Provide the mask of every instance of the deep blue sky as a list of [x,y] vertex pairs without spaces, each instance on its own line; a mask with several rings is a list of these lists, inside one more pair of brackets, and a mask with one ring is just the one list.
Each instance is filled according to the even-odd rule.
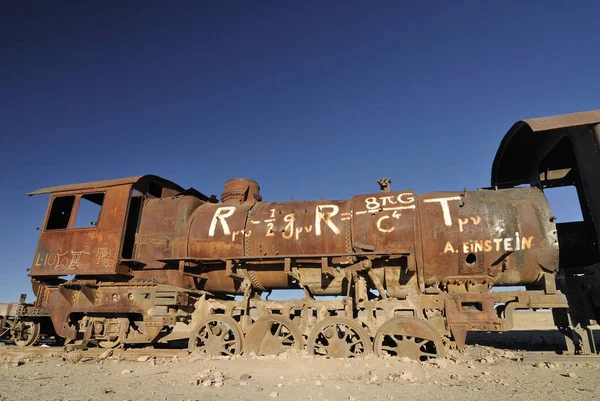
[[12,301],[31,289],[25,270],[31,264],[48,197],[25,197],[26,192],[47,186],[153,173],[209,194],[220,194],[225,180],[241,175],[259,180],[264,200],[340,199],[377,190],[376,178],[391,177],[394,189],[414,189],[417,193],[489,186],[490,168],[498,144],[509,127],[519,119],[600,108],[598,2],[524,2],[314,1],[133,2],[105,1],[39,2],[19,1],[0,4],[0,160],[2,171],[0,301]]

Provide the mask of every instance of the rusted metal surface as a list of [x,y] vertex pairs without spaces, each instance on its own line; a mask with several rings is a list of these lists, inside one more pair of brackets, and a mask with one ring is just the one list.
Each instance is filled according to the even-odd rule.
[[304,345],[302,333],[298,325],[286,317],[278,315],[269,315],[260,317],[251,326],[245,336],[245,352],[250,353],[254,353],[257,355],[277,355],[292,350],[301,351]]
[[237,322],[233,318],[223,315],[213,315],[201,322],[191,335],[188,348],[193,351],[203,353],[214,356],[233,356],[238,355],[242,352],[244,339],[243,333]]
[[161,268],[164,264],[157,261],[164,259],[179,258],[188,256],[188,238],[189,224],[193,214],[204,202],[193,196],[176,196],[176,197],[157,199],[148,199],[144,201],[142,212],[135,240],[134,260],[144,263],[146,269]]
[[[470,191],[416,194],[411,190],[391,191],[391,179],[378,179],[381,192],[354,196],[350,199],[297,202],[263,202],[258,182],[243,178],[229,179],[221,196],[222,202],[153,175],[48,188],[30,194],[51,193],[51,198],[30,274],[37,306],[48,311],[57,334],[71,341],[92,341],[102,346],[139,343],[155,343],[190,338],[190,346],[221,354],[240,354],[249,339],[248,351],[273,354],[302,344],[302,335],[310,338],[308,347],[317,353],[348,357],[365,353],[390,351],[419,359],[442,355],[445,344],[464,345],[467,331],[502,331],[512,328],[512,312],[519,309],[551,308],[567,318],[556,317],[557,326],[572,339],[572,349],[589,342],[587,327],[598,319],[590,311],[600,308],[597,292],[600,288],[597,224],[600,219],[600,188],[595,183],[595,172],[599,170],[600,117],[598,112],[518,122],[504,139],[494,162],[492,183],[500,187]],[[560,184],[577,186],[585,221],[572,225],[557,225],[543,190]],[[96,223],[84,228],[75,228],[81,201],[89,200],[102,207]],[[304,289],[305,298],[283,302],[258,299],[259,295],[278,289]],[[392,337],[415,337],[418,333],[423,343],[390,343]],[[525,286],[527,291],[491,292],[492,286]],[[339,295],[339,300],[325,301],[315,298],[320,295]],[[213,330],[228,333],[226,340]],[[532,187],[512,188],[525,182]],[[581,352],[593,352],[591,345]]]
[[341,317],[329,317],[321,321],[314,329],[308,339],[308,352],[312,355],[318,355],[333,358],[350,358],[364,356],[372,352],[372,344],[368,334],[356,321]]
[[403,356],[418,361],[426,361],[430,359],[444,356],[444,347],[440,338],[436,330],[425,321],[410,317],[397,317],[387,321],[379,330],[374,340],[374,349],[378,356],[390,356],[394,357]]
[[263,200],[260,194],[260,189],[259,185],[256,181],[245,178],[235,178],[229,180],[225,183],[225,187],[221,197],[222,202],[226,204],[238,204],[255,201],[259,202]]
[[565,294],[570,306],[567,312],[555,314],[555,322],[561,331],[565,334],[569,351],[585,353],[594,352],[594,343],[588,326],[598,321],[598,301],[600,254],[600,187],[596,176],[600,168],[600,109],[588,112],[570,114],[517,122],[505,135],[495,157],[492,169],[492,184],[501,187],[514,187],[520,184],[527,184],[541,188],[572,187],[576,189],[578,205],[573,201],[573,208],[580,209],[583,221],[566,222],[564,216],[558,215],[557,234],[560,252],[558,290]]
[[583,112],[519,121],[512,126],[502,140],[493,162],[491,185],[500,185],[507,182],[519,183],[528,180],[530,176],[532,163],[538,156],[539,151],[545,149],[545,141],[552,141],[558,135],[565,135],[567,130],[573,127],[588,129],[600,123],[600,110]]
[[19,303],[0,303],[0,340],[13,342],[19,346],[31,346],[37,342],[43,328],[46,334],[50,334],[52,331],[49,326],[50,321],[48,312],[44,309],[35,306],[34,304],[25,302],[26,295],[22,294]]
[[123,231],[123,222],[125,221],[127,200],[130,192],[130,185],[103,188],[94,189],[94,194],[102,194],[104,198],[101,211],[98,217],[97,224],[86,228],[74,228],[79,205],[82,200],[82,194],[75,192],[61,192],[51,197],[49,209],[51,211],[61,199],[70,198],[74,199],[74,203],[68,218],[68,224],[63,228],[50,229],[51,217],[47,218],[41,231],[39,243],[29,276],[57,276],[73,274],[83,275],[114,274],[121,272],[118,261],[121,248]]
[[[412,316],[423,316],[422,312],[413,310],[420,291],[426,290],[467,292],[475,288],[480,291],[496,284],[533,283],[539,281],[543,273],[556,271],[557,246],[552,235],[554,227],[545,201],[536,190],[417,194],[410,191],[391,192],[388,181],[380,193],[360,195],[346,201],[282,202],[261,202],[257,184],[250,180],[237,179],[229,182],[223,197],[228,203],[208,203],[191,193],[159,198],[145,195],[137,210],[130,210],[132,180],[117,181],[123,185],[90,186],[90,191],[103,191],[105,197],[97,227],[73,230],[71,218],[64,229],[42,230],[36,264],[31,272],[38,292],[38,304],[50,309],[56,332],[67,338],[95,339],[102,345],[153,341],[163,328],[176,323],[174,311],[163,307],[164,285],[174,289],[173,307],[191,308],[202,293],[243,294],[274,289],[303,288],[311,295],[353,295],[360,306],[369,299],[368,288],[377,289],[381,298],[395,297],[406,298],[407,305],[399,308],[413,311]],[[125,237],[124,230],[135,227],[135,245],[130,259],[119,257]],[[44,284],[44,277],[67,274],[90,275],[90,280],[77,279],[52,285]],[[94,253],[98,247],[109,249],[105,254],[112,257],[104,270],[97,267],[100,258]],[[73,214],[77,214],[77,202],[86,191],[80,186],[77,191],[59,192],[52,197],[75,195]],[[123,285],[100,279],[103,274],[129,276]],[[373,332],[383,323],[366,319],[366,330]],[[130,331],[131,321],[118,316],[134,316],[137,333]],[[196,292],[179,299],[177,288]],[[137,213],[139,223],[131,225],[132,213]],[[68,263],[59,258],[69,248]],[[83,317],[74,325],[71,320],[74,315]]]
[[160,177],[152,175],[144,175],[117,179],[107,180],[58,186],[40,189],[31,192],[26,195],[30,196],[49,193],[52,193],[86,191],[111,187],[116,186],[132,185],[142,192],[148,192],[150,183],[154,182],[161,187],[167,188],[177,192],[182,192],[184,189],[178,185],[172,182]]
[[461,285],[523,285],[538,282],[544,272],[555,272],[558,268],[558,248],[555,224],[551,221],[552,215],[549,205],[541,191],[534,188],[524,188],[517,190],[491,190],[468,191],[461,193],[436,193],[420,196],[418,210],[420,217],[423,246],[423,277],[427,285],[440,284],[444,286]]

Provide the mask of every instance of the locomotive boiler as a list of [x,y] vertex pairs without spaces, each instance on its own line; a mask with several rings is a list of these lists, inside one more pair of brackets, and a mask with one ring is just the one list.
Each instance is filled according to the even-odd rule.
[[[491,187],[476,190],[417,194],[410,190],[392,190],[390,179],[379,179],[379,191],[346,199],[299,202],[271,202],[262,200],[258,183],[246,178],[229,179],[219,200],[153,175],[41,189],[28,195],[51,194],[49,205],[30,273],[36,306],[47,312],[57,335],[69,342],[94,342],[104,347],[188,339],[188,348],[216,355],[235,355],[240,353],[275,354],[291,349],[307,349],[309,353],[334,357],[350,357],[373,352],[422,360],[443,355],[448,346],[464,346],[467,331],[510,331],[514,309],[552,308],[557,326],[566,335],[569,352],[596,352],[590,325],[596,322],[598,245],[596,228],[598,185],[590,178],[597,167],[600,112],[590,112],[517,122],[505,137],[494,162]],[[544,192],[550,187],[575,185],[585,221],[558,224]],[[271,290],[303,289],[302,299],[268,300]],[[497,292],[492,289],[502,286],[519,286],[525,289]],[[29,325],[34,336],[37,320],[31,317]]]

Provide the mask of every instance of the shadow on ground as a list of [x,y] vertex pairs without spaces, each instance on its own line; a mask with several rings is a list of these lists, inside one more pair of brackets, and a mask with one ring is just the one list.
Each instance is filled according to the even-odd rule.
[[[538,351],[559,352],[566,351],[566,347],[563,334],[556,330],[535,330],[519,331],[516,330],[503,333],[469,332],[466,343],[470,345],[479,345],[488,346],[500,349],[524,351]],[[594,330],[594,335],[597,349],[600,349],[600,340],[599,330]]]

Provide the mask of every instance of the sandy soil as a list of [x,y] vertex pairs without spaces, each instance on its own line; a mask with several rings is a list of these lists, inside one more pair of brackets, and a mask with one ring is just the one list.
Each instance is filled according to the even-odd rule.
[[[315,358],[302,354],[275,357],[203,358],[198,356],[167,358],[140,357],[140,360],[128,361],[110,357],[105,358],[73,356],[67,353],[61,357],[28,359],[0,356],[0,401],[13,400],[268,400],[393,400],[410,399],[427,400],[440,399],[463,400],[572,400],[600,398],[600,390],[597,385],[600,361],[586,360],[579,363],[548,363],[530,364],[522,362],[523,350],[561,350],[562,339],[540,315],[525,317],[519,328],[530,329],[503,334],[469,336],[469,345],[463,352],[451,351],[446,359],[423,363],[370,356],[359,359],[340,360]],[[504,341],[511,344],[511,350],[500,349]]]

